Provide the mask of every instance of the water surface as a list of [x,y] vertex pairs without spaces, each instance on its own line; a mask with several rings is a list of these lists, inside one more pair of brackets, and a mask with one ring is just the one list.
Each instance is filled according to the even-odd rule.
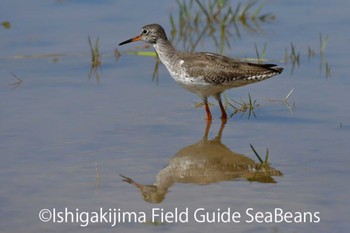
[[[349,41],[348,14],[349,3],[319,1],[267,2],[261,12],[274,14],[276,19],[259,23],[259,32],[253,32],[239,24],[240,38],[231,27],[230,46],[225,45],[223,53],[235,57],[256,58],[254,44],[261,50],[267,42],[266,57],[286,69],[282,74],[269,80],[226,92],[228,100],[247,100],[249,92],[259,105],[255,110],[256,118],[238,114],[229,119],[222,133],[220,144],[233,156],[239,156],[245,161],[260,163],[250,147],[251,143],[263,158],[268,147],[270,166],[282,173],[264,182],[242,174],[218,179],[194,181],[188,169],[172,182],[163,198],[155,204],[145,201],[138,188],[122,181],[121,174],[143,185],[153,185],[173,161],[191,154],[193,150],[179,156],[180,152],[202,140],[206,127],[203,109],[194,107],[199,98],[178,86],[170,77],[163,65],[159,66],[158,80],[152,81],[155,58],[130,55],[127,51],[153,51],[140,43],[118,47],[122,55],[117,62],[113,54],[118,43],[138,34],[144,24],[156,22],[161,23],[169,33],[171,29],[170,14],[178,20],[179,7],[176,2],[160,1],[132,4],[127,2],[101,1],[1,1],[0,6],[1,21],[8,21],[11,25],[10,29],[1,28],[0,83],[0,137],[1,159],[0,224],[2,232],[97,232],[193,232],[218,230],[225,232],[347,232],[348,222],[349,168],[348,143],[350,136],[348,59],[346,48]],[[169,212],[189,210],[190,214],[201,207],[208,212],[229,209],[243,214],[249,208],[266,213],[279,208],[285,211],[319,213],[320,221],[316,223],[246,223],[243,218],[241,223],[198,223],[192,218],[186,223],[121,223],[112,228],[109,223],[93,224],[81,228],[80,223],[43,223],[38,219],[39,210],[46,209],[62,211],[67,207],[73,212],[115,208],[125,212],[146,212],[148,219],[153,208],[161,208]],[[89,34],[94,41],[99,36],[102,63],[97,75],[90,76],[90,53],[87,40]],[[220,110],[211,99],[214,120],[208,133],[208,140],[214,140],[221,128]],[[195,49],[219,52],[214,40],[206,34]],[[291,53],[291,42],[300,54],[299,65],[284,61],[286,51]],[[320,33],[323,39],[329,37],[324,53],[320,56]],[[293,89],[288,101],[292,111],[281,101]],[[180,48],[186,47],[181,39],[175,36],[176,46]],[[315,56],[308,59],[308,48],[315,50]],[[330,76],[326,71],[327,63],[330,67]],[[228,107],[228,114],[233,113],[233,108]],[[234,9],[237,1],[231,1]],[[12,85],[20,80],[19,86]]]

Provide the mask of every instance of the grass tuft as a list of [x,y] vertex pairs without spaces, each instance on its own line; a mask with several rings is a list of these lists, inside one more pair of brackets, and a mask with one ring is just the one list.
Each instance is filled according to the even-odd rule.
[[296,52],[296,48],[294,44],[291,41],[291,50],[290,59],[294,67],[295,63],[298,67],[300,63],[300,52]]
[[92,68],[96,68],[100,66],[101,64],[101,58],[102,56],[99,50],[99,38],[98,36],[94,46],[91,40],[90,36],[89,35],[88,40],[90,48],[91,56],[91,64]]
[[[316,50],[309,46],[307,49],[307,57],[309,62],[313,58],[317,57],[319,58],[320,68],[320,72],[324,72],[327,79],[331,76],[331,70],[330,65],[326,59],[325,61],[325,50],[327,46],[329,39],[329,34],[325,38],[320,32],[319,37],[319,50]],[[300,52],[298,51],[297,50],[295,45],[291,42],[290,49],[286,48],[285,51],[285,56],[284,61],[286,64],[290,61],[292,64],[292,74],[295,67],[299,67],[300,63]],[[258,57],[257,47],[255,47]],[[324,68],[325,65],[325,70]]]
[[[248,94],[248,101],[246,101],[242,99],[239,101],[232,100],[232,103],[228,102],[228,103],[234,110],[232,114],[233,115],[240,113],[244,113],[248,112],[248,120],[252,115],[256,118],[255,112],[254,111],[257,106],[260,106],[255,102],[258,100],[252,98],[250,94]],[[239,106],[236,106],[237,105]]]
[[251,143],[250,146],[256,156],[262,165],[263,164],[268,164],[269,152],[268,147],[266,150],[265,158],[263,161],[261,157],[255,149]]
[[4,21],[0,24],[6,29],[10,29],[11,27],[11,23],[8,21]]
[[267,47],[267,43],[264,44],[264,47],[261,53],[262,54],[260,54],[258,49],[256,43],[254,44],[255,46],[255,50],[258,61],[258,63],[260,63],[264,60],[266,52]]
[[12,86],[13,86],[13,90],[19,87],[23,82],[20,78],[18,78],[16,74],[12,72],[11,71],[12,76],[17,80],[15,82],[8,84]]
[[319,34],[320,44],[320,56],[323,56],[323,54],[328,43],[329,36],[327,33],[327,35],[323,40],[323,37],[321,33]]

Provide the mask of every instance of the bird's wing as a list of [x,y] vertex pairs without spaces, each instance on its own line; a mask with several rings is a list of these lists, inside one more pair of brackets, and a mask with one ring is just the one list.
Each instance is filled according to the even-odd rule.
[[[193,77],[202,77],[206,82],[214,84],[222,84],[229,83],[235,81],[241,81],[248,80],[252,81],[256,78],[257,82],[260,78],[263,79],[273,76],[282,72],[282,68],[277,67],[273,64],[257,64],[245,62],[241,61],[237,59],[233,59],[222,55],[211,53],[202,52],[193,54],[196,56],[183,56],[185,57],[183,65],[189,75]],[[194,57],[197,59],[192,59]]]

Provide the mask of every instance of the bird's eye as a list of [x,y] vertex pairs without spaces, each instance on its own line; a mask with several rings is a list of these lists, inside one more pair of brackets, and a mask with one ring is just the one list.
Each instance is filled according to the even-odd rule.
[[150,32],[146,29],[143,29],[142,32],[142,34],[146,35],[147,34]]

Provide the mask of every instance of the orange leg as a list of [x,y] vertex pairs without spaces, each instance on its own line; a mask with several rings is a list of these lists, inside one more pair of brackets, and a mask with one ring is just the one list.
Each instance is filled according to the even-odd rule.
[[208,122],[209,120],[211,123],[212,120],[212,116],[207,102],[203,103],[205,104],[205,108],[207,116],[206,118]]
[[226,123],[227,121],[227,115],[222,103],[221,99],[222,98],[218,99],[219,104],[222,114],[221,118],[223,123]]

